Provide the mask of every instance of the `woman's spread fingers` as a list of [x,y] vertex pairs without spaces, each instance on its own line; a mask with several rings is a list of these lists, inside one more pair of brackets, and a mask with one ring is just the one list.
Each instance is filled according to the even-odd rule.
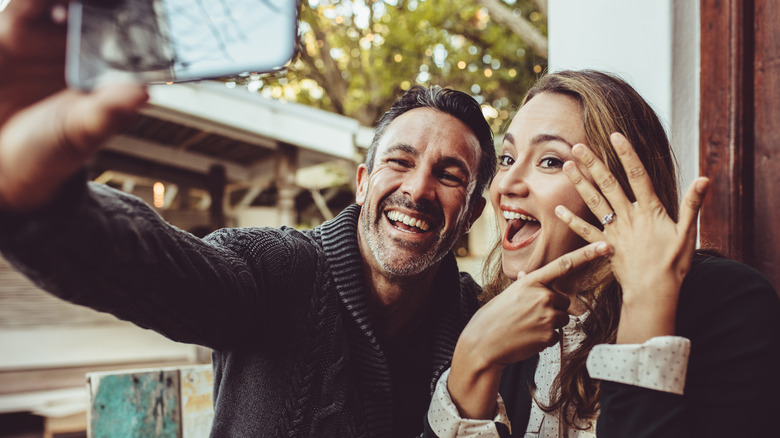
[[659,202],[653,187],[649,176],[645,168],[630,142],[621,133],[613,133],[610,137],[613,146],[616,151],[626,173],[629,183],[637,201],[641,204],[647,204],[653,202]]
[[603,218],[613,212],[613,208],[610,204],[593,184],[584,177],[575,163],[570,160],[563,164],[563,169],[569,179],[574,185],[576,189],[586,204],[596,217]]
[[609,169],[588,147],[583,144],[577,144],[572,147],[572,153],[586,168],[606,199],[618,215],[625,214],[631,203],[617,180]]
[[566,254],[527,275],[522,281],[532,281],[547,285],[551,284],[554,280],[563,277],[585,264],[595,259],[612,254],[610,247],[605,241],[590,244]]
[[585,240],[591,243],[605,239],[603,232],[596,227],[579,217],[560,204],[555,210],[556,215],[573,231]]
[[700,177],[693,182],[686,192],[683,201],[678,224],[685,231],[689,238],[695,239],[697,228],[698,216],[709,185],[709,179],[705,177]]

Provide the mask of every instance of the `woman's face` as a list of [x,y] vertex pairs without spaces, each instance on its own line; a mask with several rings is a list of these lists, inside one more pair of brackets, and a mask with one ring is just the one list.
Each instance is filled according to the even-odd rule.
[[[587,144],[580,105],[574,98],[561,94],[545,92],[534,97],[518,111],[506,132],[501,146],[498,171],[490,186],[490,199],[497,216],[502,237],[502,262],[504,274],[515,280],[519,271],[530,272],[541,267],[562,255],[582,246],[586,243],[555,215],[556,206],[563,205],[577,215],[589,221],[594,220],[586,205],[562,169],[563,163],[574,159],[570,148],[577,143]],[[586,170],[582,170],[587,179],[591,179]]]

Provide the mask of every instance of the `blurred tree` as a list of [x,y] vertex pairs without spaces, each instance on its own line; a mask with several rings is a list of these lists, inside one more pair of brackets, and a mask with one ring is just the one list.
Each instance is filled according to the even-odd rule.
[[415,84],[449,87],[471,93],[483,106],[483,112],[497,132],[507,120],[530,85],[546,67],[546,0],[378,0],[303,0],[301,15],[301,47],[299,56],[284,74],[236,78],[237,83],[271,97],[299,102],[349,116],[372,127],[381,115],[403,91]]

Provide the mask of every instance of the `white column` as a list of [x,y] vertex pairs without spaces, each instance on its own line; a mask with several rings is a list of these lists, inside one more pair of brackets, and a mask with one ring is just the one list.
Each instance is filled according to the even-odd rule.
[[647,0],[549,0],[549,71],[591,68],[615,73],[634,86],[656,111],[667,129],[679,162],[682,187],[684,190],[698,174],[699,51],[699,1]]

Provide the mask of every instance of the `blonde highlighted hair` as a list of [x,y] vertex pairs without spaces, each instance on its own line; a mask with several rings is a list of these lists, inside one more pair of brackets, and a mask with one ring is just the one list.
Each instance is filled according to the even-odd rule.
[[[574,98],[582,107],[582,119],[589,147],[608,167],[631,201],[635,200],[625,171],[610,141],[610,135],[615,132],[623,134],[631,143],[644,166],[658,197],[672,219],[677,220],[679,209],[679,195],[674,154],[663,126],[651,106],[627,83],[618,77],[592,70],[564,71],[545,75],[530,89],[523,101],[523,105],[538,95],[544,93],[556,93]],[[560,417],[567,425],[584,429],[588,426],[574,421],[570,413],[582,420],[594,419],[599,409],[599,385],[590,378],[585,367],[587,356],[594,345],[615,342],[621,304],[621,289],[614,277],[607,262],[591,263],[587,277],[580,286],[579,300],[591,311],[583,326],[586,336],[580,347],[563,357],[561,369],[553,384],[549,405],[541,407],[546,410],[563,413]],[[501,245],[498,241],[489,254],[482,273],[487,280],[482,298],[485,303],[505,289],[512,281],[503,274],[501,259]]]

